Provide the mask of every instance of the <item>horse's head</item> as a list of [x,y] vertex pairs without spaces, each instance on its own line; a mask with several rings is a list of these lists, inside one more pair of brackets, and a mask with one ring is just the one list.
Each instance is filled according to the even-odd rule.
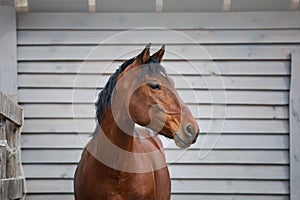
[[150,57],[150,43],[121,74],[118,78],[119,92],[118,99],[122,98],[127,102],[128,114],[133,122],[143,126],[145,126],[169,138],[173,139],[178,147],[182,148],[186,148],[195,143],[199,132],[199,127],[190,110],[179,96],[175,88],[173,80],[167,75],[165,70],[160,63],[164,54],[164,46]]

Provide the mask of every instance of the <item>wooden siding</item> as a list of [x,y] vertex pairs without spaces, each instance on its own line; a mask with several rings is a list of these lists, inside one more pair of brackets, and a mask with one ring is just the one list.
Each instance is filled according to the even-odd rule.
[[[109,76],[122,61],[134,55],[148,42],[152,42],[155,50],[162,43],[167,44],[164,65],[174,80],[181,96],[188,105],[199,122],[201,129],[201,134],[197,143],[187,150],[180,150],[171,141],[167,141],[166,153],[172,179],[172,199],[245,200],[261,199],[272,200],[286,200],[290,198],[289,117],[291,66],[290,56],[299,42],[300,25],[298,12],[288,13],[271,13],[183,14],[126,14],[42,13],[18,14],[18,93],[19,101],[24,108],[25,120],[22,136],[22,154],[24,169],[27,176],[28,199],[73,199],[72,177],[82,149],[95,125],[93,102]],[[130,31],[123,36],[107,40],[104,45],[96,46],[110,36],[129,29],[146,26],[156,29],[141,29]],[[164,28],[178,29],[170,32]],[[89,54],[94,47],[98,47],[93,53]],[[218,84],[221,78],[224,85]],[[179,36],[183,33],[189,37]],[[226,103],[224,97],[226,93]]]

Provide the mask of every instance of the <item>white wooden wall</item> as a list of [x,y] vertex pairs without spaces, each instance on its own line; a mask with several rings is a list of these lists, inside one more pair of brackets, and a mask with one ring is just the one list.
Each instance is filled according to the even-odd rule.
[[[72,178],[83,146],[74,123],[75,117],[78,130],[86,135],[92,131],[95,125],[93,104],[95,99],[95,90],[101,89],[109,75],[121,62],[135,53],[123,54],[133,49],[142,48],[149,42],[156,44],[166,44],[167,51],[163,65],[172,66],[191,83],[192,87],[187,86],[178,75],[173,74],[178,90],[185,102],[189,105],[199,122],[202,132],[196,145],[184,152],[171,144],[166,149],[172,180],[172,199],[239,200],[261,199],[268,200],[287,200],[293,194],[293,199],[299,199],[299,174],[298,170],[299,148],[290,138],[299,141],[298,116],[293,114],[294,125],[290,126],[289,117],[290,90],[299,88],[299,74],[291,75],[291,67],[299,71],[300,13],[296,12],[284,13],[274,13],[247,13],[205,14],[187,13],[135,14],[109,13],[103,14],[73,13],[34,13],[18,15],[18,96],[25,113],[25,124],[22,136],[22,154],[28,189],[27,199],[72,199]],[[207,153],[218,136],[219,126],[222,121],[224,102],[222,98],[224,89],[214,82],[222,76],[226,95],[226,111],[224,127],[216,144],[210,153],[203,159],[199,159],[199,146],[202,154]],[[122,38],[111,39],[87,57],[90,50],[107,38],[124,30],[145,27],[155,27],[164,29],[139,30],[131,32]],[[107,64],[114,59],[120,60],[109,67],[101,82],[97,82]],[[164,28],[174,29],[191,37],[194,40],[174,35]],[[201,76],[190,65],[175,54],[182,55],[200,70]],[[197,44],[201,44],[211,56],[210,60]],[[212,104],[209,92],[215,97]],[[292,96],[297,100],[299,91]],[[210,83],[206,87],[204,79]],[[294,111],[299,112],[299,104]],[[211,111],[212,107],[216,110],[212,115]],[[294,82],[290,89],[291,78]],[[84,59],[84,67],[80,68]],[[289,132],[292,126],[294,132]],[[289,149],[293,145],[295,150]]]
[[0,89],[4,94],[8,95],[16,100],[17,92],[17,65],[16,50],[17,52],[16,45],[16,14],[14,8],[10,6],[2,6],[0,2],[0,60]]

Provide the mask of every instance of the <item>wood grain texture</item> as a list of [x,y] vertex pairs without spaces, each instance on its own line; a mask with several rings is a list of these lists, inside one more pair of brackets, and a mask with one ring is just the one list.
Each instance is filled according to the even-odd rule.
[[16,124],[20,126],[22,125],[22,108],[13,101],[15,100],[13,100],[2,92],[0,90],[0,103],[1,101],[0,108],[0,115],[11,120],[12,121]]
[[[7,162],[7,152],[5,146],[2,146],[1,144],[0,159],[0,179],[4,179],[8,176],[6,176]],[[6,140],[6,118],[0,115],[0,140]]]
[[5,95],[0,91],[0,138],[1,142],[0,151],[0,199],[17,199],[22,198],[24,192],[23,189],[25,179],[24,177],[20,177],[21,173],[21,161],[19,156],[20,152],[19,150],[20,140],[20,134],[19,129],[22,124],[22,111],[21,107],[16,104],[12,99]]
[[0,185],[1,193],[0,197],[4,199],[19,199],[23,197],[24,192],[23,188],[24,182],[25,181],[24,178],[16,178],[12,179],[1,179],[0,181]]

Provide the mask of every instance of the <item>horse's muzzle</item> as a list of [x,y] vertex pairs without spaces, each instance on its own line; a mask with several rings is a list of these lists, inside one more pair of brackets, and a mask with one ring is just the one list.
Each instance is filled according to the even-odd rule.
[[178,147],[183,148],[188,148],[191,144],[195,143],[199,134],[198,126],[197,129],[191,124],[187,124],[183,129],[183,131],[179,131],[175,132],[174,139],[175,142]]

